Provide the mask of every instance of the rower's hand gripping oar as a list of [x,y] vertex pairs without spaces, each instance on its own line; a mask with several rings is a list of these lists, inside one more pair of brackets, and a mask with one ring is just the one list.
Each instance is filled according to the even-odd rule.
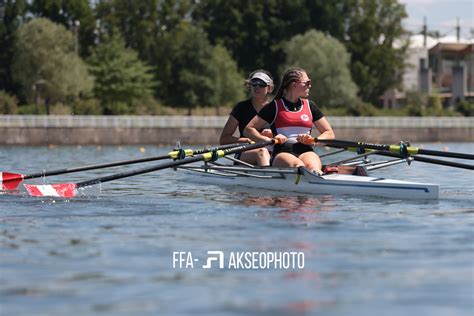
[[170,158],[173,159],[183,159],[183,158],[208,152],[216,150],[222,150],[236,147],[242,145],[242,143],[235,143],[212,148],[206,148],[194,150],[190,149],[182,149],[180,148],[172,151],[167,154],[158,156],[154,156],[129,160],[98,164],[76,167],[52,170],[28,174],[21,174],[9,172],[0,172],[0,180],[1,190],[16,190],[19,184],[24,180],[64,174],[98,169],[119,166],[140,163],[161,160]]
[[403,142],[397,145],[381,144],[376,144],[360,142],[356,142],[343,140],[337,140],[335,139],[331,140],[319,139],[315,138],[314,141],[320,144],[327,145],[333,145],[340,148],[342,147],[346,148],[349,147],[364,148],[369,149],[389,151],[393,153],[404,155],[419,155],[417,154],[435,156],[474,160],[474,155],[465,153],[447,152],[434,150],[424,149],[413,147],[403,143]]
[[30,196],[44,196],[67,197],[76,197],[78,192],[77,189],[97,184],[133,176],[183,165],[195,162],[204,161],[214,161],[227,155],[238,153],[245,151],[280,143],[275,139],[268,141],[259,143],[242,145],[236,147],[225,149],[221,149],[208,152],[179,160],[164,163],[148,167],[110,175],[76,183],[49,184],[45,185],[37,185],[23,184]]

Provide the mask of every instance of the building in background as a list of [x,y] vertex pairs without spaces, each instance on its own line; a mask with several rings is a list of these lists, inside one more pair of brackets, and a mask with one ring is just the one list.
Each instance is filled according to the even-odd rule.
[[438,39],[420,34],[411,36],[410,43],[407,53],[406,66],[403,73],[402,90],[390,89],[385,92],[381,99],[384,108],[401,108],[405,105],[406,92],[410,91],[414,91],[440,97],[445,107],[453,106],[464,99],[470,99],[474,98],[474,40],[469,40],[459,39],[453,36],[445,37]]

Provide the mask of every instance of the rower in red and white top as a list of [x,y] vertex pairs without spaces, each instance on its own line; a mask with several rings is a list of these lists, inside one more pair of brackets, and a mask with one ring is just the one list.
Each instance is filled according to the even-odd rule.
[[295,111],[290,110],[285,104],[285,100],[282,98],[274,101],[276,108],[276,113],[274,121],[272,123],[276,134],[282,134],[288,138],[287,143],[297,143],[297,137],[301,134],[311,134],[313,118],[308,99],[301,99],[302,106],[301,106]]
[[297,68],[291,68],[286,71],[281,81],[282,83],[277,93],[274,101],[263,108],[253,120],[249,122],[244,132],[245,135],[255,141],[266,141],[268,138],[259,134],[257,130],[267,123],[271,124],[272,131],[276,138],[280,137],[287,140],[284,144],[275,146],[273,152],[272,159],[272,165],[276,167],[300,167],[304,166],[315,173],[321,174],[321,162],[318,156],[313,149],[314,141],[310,134],[313,124],[321,134],[318,138],[325,139],[334,139],[335,136],[332,128],[322,112],[317,108],[314,102],[308,99],[309,93],[312,83],[307,74],[303,69]]

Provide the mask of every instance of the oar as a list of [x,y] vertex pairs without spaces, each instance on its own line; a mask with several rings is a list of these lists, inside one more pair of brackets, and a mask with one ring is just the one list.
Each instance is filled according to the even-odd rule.
[[75,197],[77,194],[77,189],[97,184],[124,178],[147,173],[164,169],[171,168],[195,162],[216,160],[227,155],[238,153],[245,151],[263,147],[278,143],[278,140],[272,140],[253,144],[248,144],[222,150],[222,149],[212,151],[179,160],[164,163],[139,169],[132,170],[125,172],[110,175],[76,183],[48,184],[44,185],[37,185],[23,184],[30,196],[44,196],[67,197]]
[[194,150],[192,149],[181,149],[172,151],[164,155],[120,161],[76,167],[60,169],[38,172],[30,174],[21,174],[9,172],[0,172],[0,182],[2,190],[16,190],[21,181],[28,179],[39,178],[49,176],[58,175],[77,172],[112,167],[147,162],[161,160],[170,158],[173,159],[183,159],[183,158],[216,150],[222,150],[236,147],[242,145],[242,143],[234,143],[211,148],[206,148]]
[[[456,162],[430,158],[416,155],[412,155],[414,156],[410,156],[413,160],[427,163],[446,166],[459,168],[471,170],[474,170],[474,165],[472,165],[461,163]],[[392,157],[403,158],[400,154],[384,151],[378,151],[374,154]]]
[[378,144],[367,143],[361,142],[357,142],[342,140],[326,140],[314,139],[314,141],[324,145],[334,145],[345,148],[350,147],[362,148],[388,151],[399,154],[404,155],[416,155],[418,154],[435,156],[456,158],[474,160],[474,155],[464,153],[448,152],[433,150],[417,148],[418,147],[407,146],[402,143],[398,145]]
[[[430,158],[417,155],[409,156],[415,161],[417,161],[434,164],[459,168],[471,170],[474,170],[474,165],[443,160]],[[389,151],[379,150],[368,149],[367,154],[375,154],[385,156],[400,158],[407,158],[407,157],[398,153],[394,153]],[[338,145],[332,144],[326,144],[325,146],[337,148],[341,148],[342,147],[349,151],[360,153],[360,147],[346,147],[339,144]]]

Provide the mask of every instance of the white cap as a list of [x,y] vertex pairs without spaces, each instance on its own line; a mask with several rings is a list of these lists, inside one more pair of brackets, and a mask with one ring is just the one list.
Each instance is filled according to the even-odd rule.
[[251,80],[255,79],[259,79],[266,83],[268,85],[273,85],[273,80],[266,74],[262,72],[256,72],[255,75],[254,73],[250,79]]

